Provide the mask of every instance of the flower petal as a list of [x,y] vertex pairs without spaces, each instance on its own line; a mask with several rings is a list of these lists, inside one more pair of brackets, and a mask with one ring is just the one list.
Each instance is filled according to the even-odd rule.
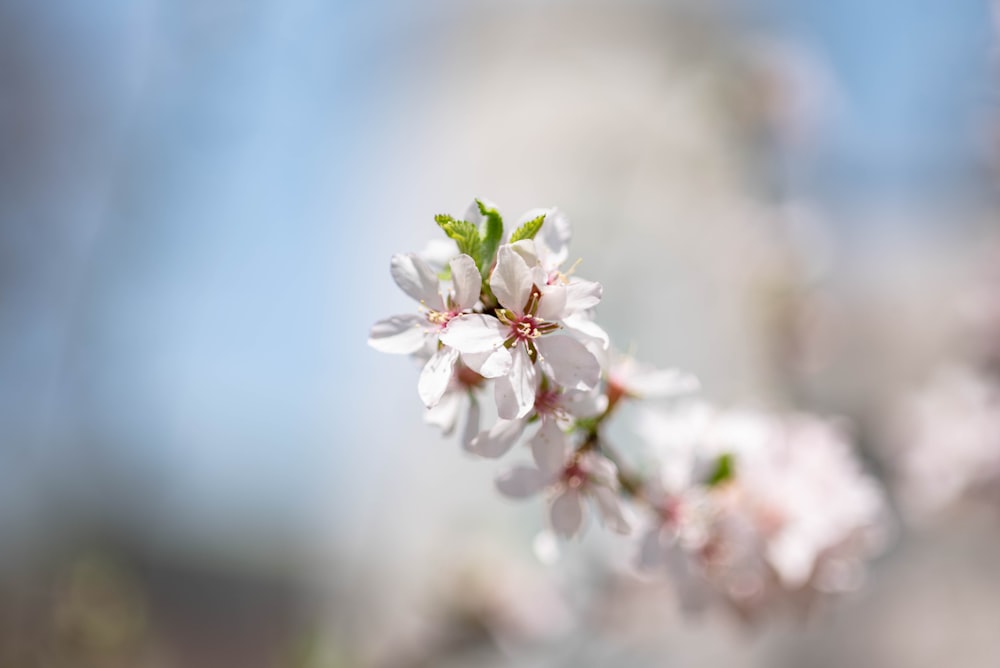
[[623,507],[617,494],[609,488],[601,486],[589,486],[588,490],[594,500],[603,524],[608,528],[617,533],[624,534],[630,533],[631,527],[625,516]]
[[543,490],[551,480],[535,467],[517,466],[503,474],[496,480],[496,487],[501,494],[510,498],[519,499],[534,495]]
[[523,315],[533,284],[531,272],[525,260],[509,245],[501,245],[498,251],[497,263],[490,278],[490,285],[494,294],[503,306],[518,315]]
[[408,354],[416,352],[423,347],[430,333],[427,327],[428,323],[426,319],[416,314],[406,314],[394,316],[376,323],[371,329],[368,344],[373,348],[381,352],[401,354]]
[[452,259],[450,263],[454,292],[454,304],[458,309],[463,310],[472,308],[480,297],[482,282],[482,278],[473,258],[467,255],[463,254]]
[[579,338],[583,339],[585,343],[589,341],[595,343],[600,350],[607,350],[609,346],[609,336],[597,323],[582,313],[577,313],[566,316],[562,318],[562,325],[573,334]]
[[599,381],[601,369],[597,358],[580,342],[568,336],[560,335],[551,335],[538,338],[535,342],[542,363],[556,382],[571,389],[588,390],[594,388]]
[[539,469],[548,474],[555,475],[565,467],[566,463],[569,442],[567,436],[562,430],[554,418],[542,418],[542,426],[529,442],[534,460]]
[[601,284],[596,282],[580,279],[574,279],[566,286],[567,294],[567,298],[565,308],[567,312],[571,313],[585,311],[595,307],[601,300],[603,289]]
[[453,377],[455,364],[458,358],[458,351],[452,348],[445,347],[437,351],[424,366],[418,381],[418,394],[428,408],[435,406],[441,399]]
[[467,392],[469,401],[469,405],[467,413],[465,426],[463,432],[461,442],[464,449],[468,450],[469,446],[474,438],[480,430],[480,409],[478,400],[473,392]]
[[433,310],[440,311],[444,310],[444,304],[441,296],[438,276],[430,266],[422,259],[417,254],[397,254],[392,257],[390,269],[393,279],[401,289],[414,299]]
[[576,490],[566,489],[554,499],[550,508],[550,521],[554,532],[564,538],[571,538],[579,532],[582,526],[583,518],[583,509],[581,496]]
[[495,396],[499,418],[511,420],[524,417],[530,413],[535,403],[537,374],[528,354],[521,344],[515,346],[511,352],[512,364],[508,375],[499,377],[495,382]]
[[459,391],[451,391],[444,394],[436,405],[427,410],[424,417],[424,421],[429,424],[439,427],[442,431],[443,435],[447,436],[451,434],[456,426],[461,406],[462,398],[464,393]]
[[454,348],[463,353],[477,353],[490,352],[503,345],[504,337],[508,330],[499,320],[493,317],[481,314],[466,314],[451,319],[440,334],[440,340],[446,345]]
[[541,290],[541,296],[538,307],[537,316],[543,320],[554,321],[560,320],[565,313],[567,301],[567,285],[558,284],[546,285]]
[[487,431],[480,432],[471,442],[467,450],[473,453],[488,458],[497,458],[507,453],[521,436],[526,425],[525,420],[505,420],[501,419]]
[[495,378],[506,375],[510,370],[512,362],[510,353],[505,347],[501,346],[494,350],[481,353],[462,353],[462,360],[469,368],[485,378]]

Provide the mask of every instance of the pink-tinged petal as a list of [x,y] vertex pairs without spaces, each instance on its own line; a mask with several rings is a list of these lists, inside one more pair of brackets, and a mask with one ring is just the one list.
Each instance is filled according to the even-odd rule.
[[519,499],[525,498],[539,493],[550,483],[550,479],[537,469],[524,466],[518,466],[503,474],[496,480],[496,486],[499,492],[508,498]]
[[510,371],[512,360],[509,350],[501,346],[494,350],[481,353],[462,353],[462,360],[469,368],[485,378],[495,378],[507,375]]
[[555,476],[565,467],[567,458],[569,442],[567,436],[562,430],[554,418],[542,418],[542,426],[529,442],[534,460],[539,469],[548,474]]
[[445,393],[437,404],[433,407],[427,410],[424,417],[424,421],[429,424],[439,427],[445,436],[450,435],[455,429],[460,411],[464,393],[459,391],[451,391]]
[[535,341],[540,357],[540,361],[557,383],[571,389],[588,390],[594,388],[599,381],[601,370],[597,358],[580,342],[568,336],[558,335],[542,336]]
[[586,342],[594,342],[600,350],[607,350],[609,346],[609,336],[604,330],[591,319],[585,315],[581,314],[572,314],[562,318],[562,324],[567,331]]
[[466,393],[469,401],[469,405],[466,417],[465,428],[464,426],[461,443],[464,449],[468,450],[471,443],[480,430],[480,411],[479,402],[472,391]]
[[471,442],[468,451],[486,458],[497,458],[507,453],[520,438],[526,425],[525,420],[506,420],[500,419],[491,429],[479,433]]
[[537,374],[528,354],[522,345],[517,344],[511,352],[512,364],[508,375],[497,378],[495,382],[495,395],[499,418],[511,420],[521,418],[529,414],[534,407],[537,385]]
[[508,245],[501,245],[498,251],[497,263],[490,278],[490,285],[494,294],[503,306],[509,310],[522,316],[533,286],[532,274],[525,260],[514,250]]
[[584,454],[580,459],[579,463],[582,469],[586,472],[591,484],[603,486],[615,489],[618,485],[618,469],[609,459],[597,453],[591,451]]
[[376,323],[371,329],[368,344],[373,348],[381,352],[400,354],[409,354],[419,351],[424,345],[429,335],[427,319],[415,314],[407,314],[394,316]]
[[607,487],[596,487],[590,486],[588,490],[594,500],[603,524],[612,531],[622,534],[628,534],[631,530],[630,522],[626,519],[620,499],[616,493]]
[[554,532],[564,538],[571,538],[579,532],[582,526],[583,518],[583,511],[582,498],[576,490],[566,489],[553,500],[550,510],[550,521]]
[[545,285],[541,290],[541,296],[537,312],[537,316],[543,320],[554,321],[561,319],[565,311],[567,300],[567,286],[560,284],[553,284],[551,285]]
[[454,349],[445,347],[437,351],[424,366],[418,381],[418,393],[427,408],[435,406],[440,401],[453,377],[455,364],[458,359],[458,351]]
[[481,314],[465,314],[450,320],[440,335],[440,340],[446,345],[454,348],[463,353],[477,353],[490,352],[503,345],[504,338],[509,332],[509,327],[505,327],[500,321],[493,317]]
[[565,309],[568,313],[574,313],[588,310],[598,305],[601,300],[603,289],[601,284],[596,282],[579,279],[574,279],[566,286],[567,294]]
[[474,260],[470,256],[463,254],[451,260],[450,265],[454,291],[454,300],[456,308],[463,310],[472,308],[480,297],[482,282],[482,278]]
[[440,311],[444,310],[444,304],[440,292],[440,286],[438,276],[428,264],[417,255],[412,254],[397,254],[392,257],[391,264],[391,275],[399,287],[407,294],[422,304],[433,310]]

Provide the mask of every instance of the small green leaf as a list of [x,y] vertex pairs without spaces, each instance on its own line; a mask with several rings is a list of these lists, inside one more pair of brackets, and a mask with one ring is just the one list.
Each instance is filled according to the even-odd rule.
[[715,487],[731,479],[735,475],[733,457],[731,453],[725,453],[718,458],[714,471],[707,481],[708,487]]
[[479,230],[481,245],[479,260],[479,264],[484,281],[488,275],[503,236],[503,223],[501,215],[495,208],[487,207],[481,200],[475,200],[480,212],[485,218]]
[[545,214],[544,214],[526,222],[515,230],[510,239],[510,243],[514,243],[523,239],[533,239],[541,228],[545,218]]
[[475,225],[466,221],[456,220],[450,216],[443,214],[439,214],[434,217],[437,223],[447,235],[456,242],[459,252],[471,256],[476,262],[481,272],[483,267],[480,263],[481,249],[482,244],[479,233]]

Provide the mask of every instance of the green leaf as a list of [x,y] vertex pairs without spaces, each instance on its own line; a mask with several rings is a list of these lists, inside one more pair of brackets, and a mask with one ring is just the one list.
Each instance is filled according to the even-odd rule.
[[480,256],[478,260],[482,275],[485,281],[491,268],[503,236],[503,223],[501,215],[495,208],[487,207],[481,200],[475,200],[480,212],[485,218],[479,230],[481,242]]
[[711,487],[717,486],[731,479],[735,475],[733,457],[731,453],[725,453],[718,458],[714,471],[707,481],[707,485]]
[[443,214],[439,214],[434,217],[437,223],[448,236],[456,242],[460,253],[470,255],[476,262],[477,266],[482,272],[482,266],[480,262],[482,244],[479,233],[475,225],[466,221],[456,220],[450,216]]
[[510,239],[510,243],[514,243],[523,239],[533,239],[541,228],[545,218],[545,214],[544,214],[526,222],[515,230]]

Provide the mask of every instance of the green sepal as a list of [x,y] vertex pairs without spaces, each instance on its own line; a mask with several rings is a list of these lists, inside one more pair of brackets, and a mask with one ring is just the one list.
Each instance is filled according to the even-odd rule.
[[450,216],[443,214],[439,214],[434,217],[437,223],[448,236],[456,242],[459,252],[471,256],[476,262],[477,266],[482,272],[481,255],[482,243],[479,232],[474,224],[466,221],[456,220]]
[[476,204],[484,218],[479,230],[481,244],[480,249],[480,256],[476,259],[484,280],[487,278],[503,236],[503,223],[501,215],[495,208],[487,207],[481,200],[475,199]]
[[525,239],[533,239],[541,228],[545,218],[545,213],[535,218],[524,223],[515,230],[510,239],[510,244]]
[[706,483],[709,487],[714,487],[720,485],[733,478],[735,474],[733,457],[731,453],[725,453],[718,458],[713,472]]

